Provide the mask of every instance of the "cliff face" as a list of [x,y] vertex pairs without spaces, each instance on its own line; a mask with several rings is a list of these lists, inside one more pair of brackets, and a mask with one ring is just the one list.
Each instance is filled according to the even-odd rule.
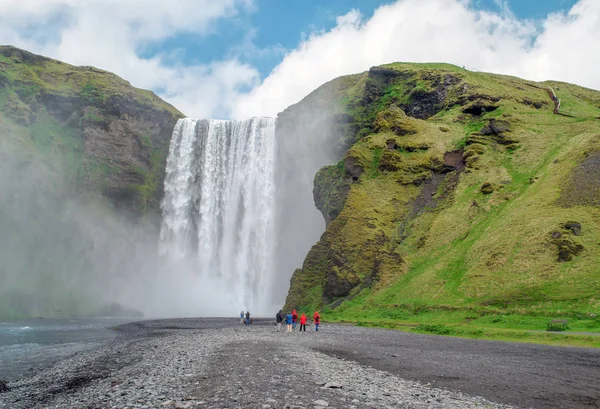
[[177,119],[183,117],[181,113],[151,92],[134,88],[126,81],[113,74],[91,67],[76,67],[12,47],[2,46],[0,50],[0,133],[4,138],[28,147],[32,154],[39,154],[57,164],[68,179],[74,194],[104,199],[118,210],[138,217],[158,214],[164,176],[165,163],[172,131]]
[[[456,308],[480,310],[506,308],[540,311],[563,309],[600,311],[600,278],[596,267],[600,259],[600,221],[598,163],[600,156],[600,92],[557,82],[537,83],[505,76],[471,72],[446,64],[396,64],[373,67],[369,72],[334,81],[314,93],[328,92],[325,105],[317,110],[335,112],[343,131],[335,135],[343,152],[338,156],[339,162],[323,168],[314,177],[314,200],[328,227],[292,277],[285,308],[334,310],[341,315],[389,317],[400,308]],[[311,110],[313,95],[285,111],[283,119]],[[553,91],[561,102],[557,113]],[[344,81],[344,87],[331,85]]]

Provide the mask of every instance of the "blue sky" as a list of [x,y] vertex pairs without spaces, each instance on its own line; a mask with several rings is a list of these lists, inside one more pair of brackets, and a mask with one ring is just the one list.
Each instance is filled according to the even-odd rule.
[[[213,60],[227,58],[235,54],[242,61],[250,63],[259,70],[261,77],[265,77],[280,62],[285,50],[294,49],[303,37],[309,33],[330,30],[336,25],[336,18],[354,9],[358,10],[367,18],[371,17],[374,11],[382,5],[394,2],[389,0],[330,0],[326,1],[310,0],[297,1],[275,0],[258,0],[253,7],[244,10],[235,18],[216,22],[209,36],[200,36],[193,34],[182,34],[153,45],[146,51],[147,55],[178,49],[177,62],[194,63],[207,63]],[[569,10],[578,0],[509,0],[505,2],[511,12],[519,19],[527,19],[539,23],[550,13]],[[505,12],[504,3],[498,0],[472,0],[473,8],[497,12]]]
[[243,118],[261,115],[272,116],[301,99],[320,85],[336,77],[368,70],[372,66],[397,61],[422,62],[447,62],[477,70],[518,76],[535,81],[554,79],[600,89],[600,79],[596,67],[600,66],[600,0],[301,0],[37,0],[0,0],[0,44],[9,44],[76,65],[88,65],[114,72],[138,87],[152,90],[191,117]]

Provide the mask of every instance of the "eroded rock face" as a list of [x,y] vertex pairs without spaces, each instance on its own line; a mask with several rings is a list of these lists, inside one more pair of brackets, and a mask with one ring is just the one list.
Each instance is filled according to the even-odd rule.
[[[118,210],[138,217],[159,213],[166,160],[171,134],[176,121],[184,115],[151,92],[137,89],[116,75],[90,67],[76,67],[43,57],[12,47],[0,47],[0,93],[6,96],[5,103],[0,102],[0,114],[6,118],[0,122],[0,132],[9,132],[30,140],[41,155],[53,155],[65,169],[65,176],[72,179],[73,193],[79,195],[104,197]],[[28,82],[34,76],[41,78],[36,82]]]
[[[469,72],[453,66],[397,63],[373,68],[347,89],[335,89],[335,100],[330,109],[351,114],[357,132],[348,150],[338,158],[339,173],[323,168],[315,180],[315,202],[327,221],[327,229],[309,251],[301,268],[294,272],[285,307],[336,308],[349,299],[368,309],[371,300],[433,304],[447,296],[480,297],[484,292],[489,299],[501,299],[530,290],[512,275],[507,275],[493,285],[488,284],[502,273],[507,260],[519,260],[520,266],[539,263],[575,272],[580,267],[585,269],[594,249],[584,249],[584,230],[575,222],[543,227],[549,237],[529,240],[516,245],[502,220],[490,220],[483,232],[480,225],[488,213],[504,205],[507,219],[524,224],[524,218],[541,227],[551,217],[537,219],[536,209],[554,215],[544,184],[558,182],[548,177],[532,177],[541,189],[528,189],[527,174],[539,167],[542,176],[561,174],[549,148],[559,138],[575,136],[586,143],[585,148],[570,144],[560,151],[565,160],[575,150],[579,157],[571,184],[561,183],[555,190],[564,189],[558,204],[562,206],[590,205],[597,202],[597,146],[591,142],[598,133],[598,125],[593,120],[572,131],[564,127],[552,128],[548,123],[550,104],[541,102],[547,98],[545,85],[507,77]],[[580,106],[597,107],[600,94],[589,92]],[[344,172],[350,182],[340,196],[336,180]],[[561,89],[576,100],[585,95],[580,88]],[[531,206],[516,209],[516,200],[526,193]],[[552,279],[542,275],[537,267],[530,270],[539,282]],[[450,283],[449,276],[460,269],[460,282]],[[547,248],[553,249],[539,255],[539,246]],[[572,264],[559,267],[555,260]],[[558,169],[545,169],[550,163]],[[418,266],[410,264],[419,259]]]
[[589,206],[600,207],[600,152],[593,151],[588,153],[574,169],[567,183],[563,188],[558,204],[564,207],[583,206]]
[[570,221],[562,225],[562,231],[555,231],[551,233],[552,242],[557,248],[557,262],[567,262],[572,261],[574,257],[580,255],[583,251],[585,249],[583,245],[577,242],[577,239],[573,236],[580,236],[582,233],[582,226],[580,222]]

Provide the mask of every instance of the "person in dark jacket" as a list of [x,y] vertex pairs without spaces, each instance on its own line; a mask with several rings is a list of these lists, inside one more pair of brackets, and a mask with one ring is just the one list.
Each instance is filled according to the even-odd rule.
[[245,321],[245,325],[250,325],[251,320],[250,319],[250,313],[251,312],[247,311],[245,316],[246,320]]
[[276,315],[277,329],[278,333],[280,330],[282,325],[283,319],[282,311],[280,309],[279,311]]
[[298,315],[295,309],[293,309],[291,315],[292,313],[292,327],[294,331],[296,328],[297,323],[298,319]]
[[290,313],[289,311],[286,317],[287,333],[291,333],[292,331],[292,326],[293,320],[291,311]]

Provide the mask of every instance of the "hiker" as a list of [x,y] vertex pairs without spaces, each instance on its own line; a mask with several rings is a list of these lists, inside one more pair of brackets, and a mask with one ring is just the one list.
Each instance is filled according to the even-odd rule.
[[292,331],[292,321],[293,323],[292,313],[290,312],[287,313],[286,317],[287,333],[291,333]]
[[315,331],[318,332],[320,323],[320,316],[318,311],[317,310],[314,314],[313,319],[315,326]]
[[243,324],[244,324],[244,311],[242,310],[240,314],[240,323]]
[[292,311],[292,327],[294,331],[296,328],[297,323],[298,319],[298,315],[295,309],[293,310]]
[[306,326],[307,318],[305,314],[306,313],[302,313],[300,319],[300,330],[298,331],[302,331],[306,332]]
[[276,314],[277,330],[279,332],[281,328],[283,320],[282,310],[278,310],[280,311]]
[[250,325],[251,322],[250,317],[250,313],[251,312],[247,311],[245,316],[246,320],[245,324],[248,325]]

